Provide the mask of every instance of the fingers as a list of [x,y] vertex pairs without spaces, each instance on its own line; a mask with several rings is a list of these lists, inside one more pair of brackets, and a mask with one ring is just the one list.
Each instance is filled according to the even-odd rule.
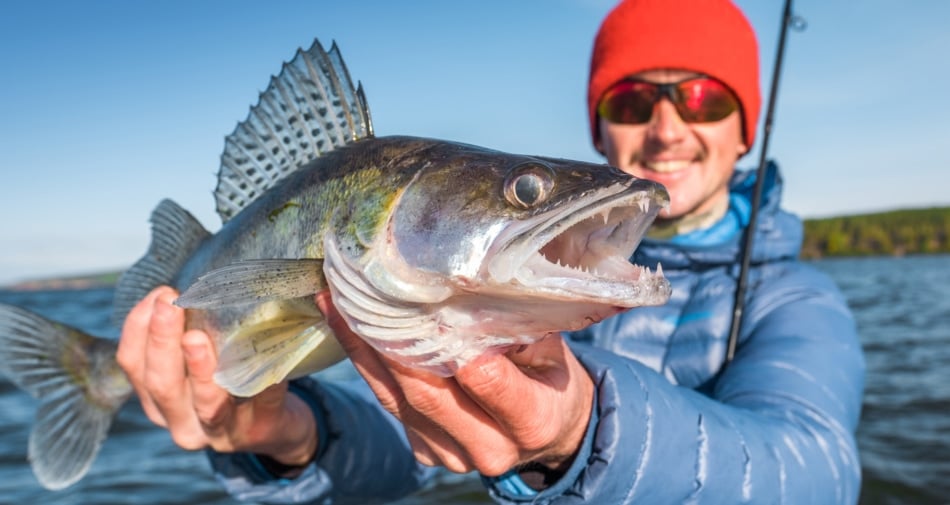
[[131,310],[124,321],[122,333],[117,353],[117,360],[127,375],[138,397],[147,416],[155,423],[161,426],[167,426],[166,419],[156,407],[146,386],[146,376],[148,368],[146,362],[147,350],[152,319],[160,298],[164,300],[166,305],[169,299],[174,299],[175,291],[168,287],[161,287],[152,291]]
[[213,378],[217,363],[217,359],[211,339],[204,332],[193,330],[185,333],[182,338],[182,348],[186,366],[193,411],[207,436],[213,438],[223,433],[227,428],[233,406],[233,398],[230,394],[215,383]]
[[124,323],[117,358],[136,392],[149,419],[158,425],[167,428],[176,444],[186,449],[201,449],[209,446],[220,451],[251,450],[259,448],[289,455],[293,458],[305,460],[313,453],[318,437],[309,407],[302,401],[287,401],[287,383],[275,385],[255,397],[239,403],[213,380],[218,361],[214,342],[205,332],[197,330],[185,331],[185,311],[171,304],[178,294],[170,287],[159,287],[150,293],[132,309]]
[[123,323],[122,333],[117,352],[117,360],[133,384],[137,388],[143,385],[145,368],[144,364],[145,346],[147,342],[149,322],[151,318],[156,298],[163,292],[161,287],[151,292],[131,309]]
[[128,376],[148,418],[157,425],[167,428],[178,445],[188,449],[196,449],[206,446],[207,439],[202,432],[193,408],[193,402],[182,345],[185,322],[185,311],[171,304],[178,295],[175,290],[165,285],[152,291],[131,310],[124,323],[117,358]]
[[481,360],[463,368],[456,375],[459,386],[485,410],[489,412],[504,432],[508,434],[525,457],[534,460],[538,458],[544,462],[557,464],[572,457],[580,443],[587,426],[593,401],[593,381],[559,335],[552,335],[526,347],[524,351],[508,354],[506,359]]
[[446,410],[451,412],[451,407],[441,408],[445,401],[454,401],[443,389],[450,386],[451,380],[403,367],[397,363],[383,359],[376,351],[349,328],[331,302],[329,292],[325,291],[316,296],[315,301],[326,317],[338,340],[346,351],[354,366],[370,386],[383,408],[398,418],[403,424],[410,444],[418,461],[429,466],[443,465],[451,471],[462,473],[471,471],[474,467],[467,453],[446,429],[435,414],[444,414]]
[[329,290],[325,290],[316,295],[315,300],[318,307],[325,315],[327,323],[334,332],[335,336],[346,352],[354,366],[367,382],[385,409],[399,418],[400,405],[404,402],[404,398],[389,370],[372,347],[365,342],[351,330],[331,302]]
[[357,371],[362,375],[378,398],[385,409],[398,417],[399,406],[404,398],[391,374],[374,349],[365,342],[350,329],[332,303],[329,290],[325,290],[316,295],[315,302],[326,318],[328,324],[333,331],[335,336],[347,354]]
[[145,359],[144,390],[163,420],[174,436],[179,429],[194,419],[190,409],[190,395],[187,387],[185,363],[181,345],[181,337],[184,332],[185,316],[183,310],[172,305],[175,296],[173,292],[164,290],[156,298],[148,328],[148,335],[145,347]]
[[509,435],[522,453],[532,453],[544,449],[558,435],[558,428],[555,422],[546,415],[549,406],[544,404],[552,399],[545,395],[538,395],[539,391],[544,391],[535,379],[527,376],[509,359],[500,356],[495,358],[474,363],[459,370],[456,379],[459,385],[485,412],[490,413],[494,422],[498,424],[500,431]]
[[417,460],[428,465],[442,465],[454,472],[466,472],[475,469],[486,475],[500,475],[520,463],[534,460],[535,455],[556,463],[572,456],[582,437],[589,417],[593,393],[590,378],[559,336],[555,335],[528,346],[522,352],[485,357],[459,370],[454,377],[443,378],[424,371],[405,366],[381,355],[348,328],[326,292],[318,295],[316,301],[354,365],[370,386],[383,407],[402,422]]
[[[464,449],[445,432],[440,430],[436,425],[427,420],[421,420],[410,425],[406,425],[406,434],[416,459],[421,463],[428,466],[442,466],[455,473],[466,473],[476,469]],[[427,426],[423,430],[422,426]]]
[[563,391],[568,387],[567,358],[570,353],[560,336],[550,336],[505,356],[495,356],[477,360],[461,368],[455,376],[461,388],[479,403],[486,411],[491,412],[504,428],[512,429],[512,421],[520,421],[526,412],[541,412],[548,407],[542,403],[549,399],[534,394],[539,388],[547,386],[557,391]]

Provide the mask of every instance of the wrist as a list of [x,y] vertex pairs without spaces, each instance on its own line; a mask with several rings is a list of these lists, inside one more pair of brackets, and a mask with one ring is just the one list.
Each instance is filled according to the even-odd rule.
[[[570,453],[560,452],[555,455],[541,458],[522,465],[515,470],[526,485],[537,491],[545,490],[561,479],[571,467],[583,444],[584,432],[582,430],[580,438]],[[586,429],[588,422],[580,423]]]
[[282,409],[283,419],[272,425],[279,427],[280,432],[274,437],[277,442],[255,452],[251,455],[265,472],[274,478],[289,479],[298,477],[306,468],[318,458],[323,448],[320,443],[320,434],[326,430],[320,407],[304,387],[291,381],[288,386],[288,393],[285,397],[286,406]]
[[569,468],[578,454],[582,446],[592,418],[595,401],[595,394],[593,381],[579,362],[575,362],[576,366],[575,374],[578,379],[575,382],[578,386],[580,392],[576,397],[581,399],[576,405],[570,418],[574,420],[566,423],[567,428],[558,439],[558,443],[544,456],[535,460],[554,472],[564,472]]
[[527,485],[538,491],[548,488],[563,477],[572,467],[575,461],[587,445],[591,424],[594,420],[595,393],[593,381],[581,365],[577,362],[577,374],[579,387],[581,392],[578,397],[583,399],[570,417],[576,421],[565,424],[569,427],[558,439],[558,443],[544,454],[517,469],[518,474]]
[[309,464],[315,459],[319,443],[319,435],[313,412],[305,401],[295,394],[288,394],[286,398],[287,404],[284,421],[276,424],[281,431],[281,442],[269,449],[262,451],[262,455],[272,460],[279,465],[302,468]]

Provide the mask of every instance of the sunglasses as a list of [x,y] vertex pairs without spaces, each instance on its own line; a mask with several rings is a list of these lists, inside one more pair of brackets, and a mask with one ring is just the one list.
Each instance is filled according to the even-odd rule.
[[611,123],[628,124],[646,124],[652,116],[655,104],[665,97],[674,105],[681,119],[688,123],[700,123],[720,121],[739,109],[739,104],[734,94],[723,83],[708,77],[702,76],[671,83],[656,83],[634,79],[626,79],[617,83],[607,90],[600,102],[597,109],[598,114]]

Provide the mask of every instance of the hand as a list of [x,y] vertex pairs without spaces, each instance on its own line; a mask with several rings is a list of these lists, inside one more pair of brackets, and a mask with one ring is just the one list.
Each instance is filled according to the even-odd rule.
[[551,335],[536,343],[503,355],[484,357],[460,369],[454,377],[442,378],[427,372],[404,366],[378,353],[350,330],[332,305],[328,293],[317,294],[317,303],[359,372],[363,375],[385,409],[402,421],[417,460],[431,466],[440,465],[459,473],[477,470],[486,476],[498,476],[519,465],[530,462],[540,463],[554,469],[566,469],[577,452],[589,421],[593,398],[593,381],[559,335]]
[[185,331],[185,311],[171,304],[178,295],[171,287],[158,287],[131,310],[124,324],[117,354],[117,360],[128,376],[149,419],[157,425],[167,428],[176,444],[186,449],[195,450],[210,447],[219,452],[248,451],[268,456],[285,465],[301,465],[307,463],[315,451],[318,437],[312,413],[307,405],[295,395],[287,393],[287,383],[274,385],[253,398],[237,400],[215,383],[212,378],[218,360],[213,343],[206,333],[198,330]]

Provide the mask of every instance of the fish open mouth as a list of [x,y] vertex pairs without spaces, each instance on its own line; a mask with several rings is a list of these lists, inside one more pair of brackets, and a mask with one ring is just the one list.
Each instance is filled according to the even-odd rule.
[[517,236],[499,237],[504,244],[492,261],[489,270],[496,282],[507,282],[522,286],[545,297],[629,307],[664,303],[669,297],[670,287],[659,266],[656,271],[630,263],[630,258],[659,211],[669,203],[666,192],[656,187],[615,186],[533,218],[530,227],[511,232]]

